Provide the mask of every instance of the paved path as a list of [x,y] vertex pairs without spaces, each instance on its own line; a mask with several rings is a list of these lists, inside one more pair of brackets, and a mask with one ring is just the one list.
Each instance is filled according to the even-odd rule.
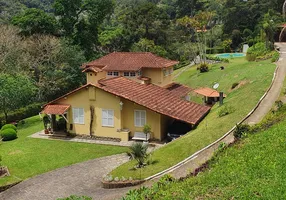
[[276,43],[276,44],[280,49],[280,58],[278,62],[277,61],[278,68],[274,82],[270,90],[266,96],[262,101],[259,106],[255,111],[245,122],[251,125],[252,125],[260,122],[263,118],[271,109],[275,103],[279,96],[281,91],[286,73],[286,44],[284,43]]
[[102,177],[113,169],[127,161],[128,161],[128,156],[121,154],[96,159],[62,168],[46,173],[24,181],[0,194],[0,200],[55,200],[60,197],[66,197],[73,194],[91,196],[95,200],[100,199],[113,199],[118,197],[118,192],[122,197],[130,188],[115,189],[109,190],[101,188],[101,183]]
[[[124,146],[128,147],[132,145],[133,143],[133,141],[122,141],[118,142],[114,141],[108,141],[89,139],[77,137],[66,137],[60,136],[62,137],[56,137],[51,135],[47,135],[43,132],[45,131],[43,129],[42,131],[35,133],[29,136],[29,137],[34,138],[43,139],[54,140],[58,140],[70,142],[78,142],[96,144],[110,145],[119,146]],[[162,146],[158,144],[157,146]]]

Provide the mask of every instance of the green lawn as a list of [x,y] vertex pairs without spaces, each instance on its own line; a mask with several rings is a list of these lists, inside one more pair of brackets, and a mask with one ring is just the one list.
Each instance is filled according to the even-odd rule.
[[[192,177],[182,181],[173,182],[159,188],[155,186],[150,189],[143,190],[135,199],[285,199],[286,175],[286,119],[282,122],[275,125],[268,130],[251,135],[235,144],[234,146],[228,148],[221,152],[211,160],[208,168],[205,172],[199,173],[196,177]],[[284,107],[284,112],[282,116],[285,119],[286,112]]]
[[0,186],[16,182],[17,181],[26,179],[33,176],[65,166],[95,158],[116,154],[127,152],[127,148],[114,146],[82,143],[69,142],[50,140],[29,138],[28,136],[43,129],[43,124],[38,115],[36,116],[25,120],[25,125],[19,125],[18,134],[18,139],[7,142],[2,142],[0,145],[0,154],[2,157],[2,164],[8,167],[11,175],[10,177],[0,178]]
[[[237,58],[235,59],[231,59],[229,64],[218,64],[213,66],[209,72],[201,74],[197,72],[196,68],[191,68],[178,77],[177,81],[184,84],[188,85],[193,88],[205,86],[211,87],[216,82],[220,83],[219,91],[223,91],[228,95],[225,101],[225,105],[233,107],[235,111],[229,115],[218,118],[218,112],[222,108],[217,105],[214,106],[208,115],[200,124],[197,128],[185,136],[175,141],[168,144],[154,152],[152,156],[152,161],[155,161],[154,164],[148,166],[141,170],[129,170],[134,166],[134,162],[129,162],[122,165],[112,172],[113,176],[123,177],[132,177],[138,179],[147,177],[170,167],[196,152],[219,138],[223,135],[251,111],[261,97],[270,85],[273,75],[276,66],[269,61],[270,60],[259,62],[248,62],[243,58]],[[235,82],[241,82],[242,84],[239,88],[232,91],[230,90],[231,86]],[[225,66],[225,70],[219,70],[221,65]]]

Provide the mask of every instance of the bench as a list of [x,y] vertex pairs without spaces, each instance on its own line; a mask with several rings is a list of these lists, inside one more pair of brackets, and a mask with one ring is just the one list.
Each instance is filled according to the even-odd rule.
[[[146,134],[143,132],[134,132],[134,137],[131,138],[134,140],[139,140],[146,141]],[[147,142],[150,138],[150,135],[148,132],[147,137]]]

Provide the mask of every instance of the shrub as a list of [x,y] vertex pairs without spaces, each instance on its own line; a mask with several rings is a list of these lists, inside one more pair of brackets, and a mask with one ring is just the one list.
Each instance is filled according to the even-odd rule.
[[249,132],[250,128],[250,126],[246,124],[239,124],[241,125],[236,125],[236,127],[234,131],[234,137],[237,139],[241,138],[242,136],[248,132]]
[[1,133],[2,141],[8,141],[13,140],[17,138],[17,134],[15,130],[11,128],[6,129],[2,130],[1,129]]
[[209,70],[209,68],[207,63],[202,63],[198,66],[197,70],[198,70],[202,73],[210,71]]
[[13,130],[17,131],[17,127],[15,125],[11,124],[8,124],[4,125],[1,129],[2,131],[6,129],[15,129]]
[[143,167],[145,165],[145,161],[148,157],[147,148],[148,150],[148,145],[142,144],[144,143],[136,142],[131,145],[133,146],[130,146],[130,152],[127,153],[130,159],[133,160],[133,159],[136,160],[138,165],[136,166],[139,168]]
[[268,50],[265,44],[266,43],[260,42],[258,43],[257,43],[248,49],[247,53],[246,58],[248,61],[255,61],[258,56],[263,56],[267,54],[268,52],[269,54],[269,48]]
[[228,105],[224,106],[218,111],[218,116],[221,117],[225,116],[234,112],[236,110],[231,106],[226,106]]
[[271,62],[275,62],[278,61],[278,60],[280,56],[280,54],[276,51],[275,51],[272,56]]
[[66,198],[59,198],[56,200],[92,200],[92,198],[87,196],[80,196],[72,195]]
[[219,61],[222,62],[229,63],[229,59],[225,58],[221,58],[216,56],[207,56],[205,57],[209,60]]
[[231,89],[237,88],[236,87],[240,84],[236,82],[232,84]]

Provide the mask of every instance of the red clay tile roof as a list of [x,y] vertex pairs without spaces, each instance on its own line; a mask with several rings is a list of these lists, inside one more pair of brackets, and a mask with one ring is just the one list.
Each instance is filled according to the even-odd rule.
[[82,72],[93,72],[97,73],[103,71],[102,68],[97,67],[93,66],[88,66],[90,67],[86,67],[83,71],[82,69]]
[[158,113],[192,124],[196,124],[210,111],[210,107],[205,106],[183,100],[168,90],[152,84],[141,84],[126,78],[122,77],[118,77],[114,78],[106,79],[100,81],[100,85],[95,86],[108,92],[118,96],[134,102]]
[[49,114],[54,114],[58,115],[63,114],[70,108],[70,105],[56,104],[54,105],[49,105],[45,106],[45,107],[42,112],[42,113]]
[[[193,91],[201,95],[208,97],[219,97],[219,92],[216,91],[216,90],[209,88],[200,88]],[[224,96],[225,97],[226,97],[225,93]]]
[[176,95],[167,89],[151,84],[147,84],[149,85],[139,83],[123,77],[116,77],[112,78],[106,79],[101,80],[99,85],[96,85],[89,83],[54,100],[45,105],[46,107],[55,104],[59,100],[76,92],[82,89],[87,87],[92,86],[99,88],[105,91],[126,99],[143,106],[158,113],[168,116],[172,118],[180,120],[194,125],[200,122],[200,121],[209,111],[211,107],[201,105],[191,102],[186,101],[180,98],[180,96]]
[[163,68],[172,66],[177,64],[180,62],[176,61],[170,60],[160,57],[149,52],[115,52],[107,55],[89,63],[84,64],[81,68],[85,68],[91,66],[99,67],[106,71],[137,71],[141,69],[142,68]]
[[187,86],[177,83],[172,83],[164,87],[165,89],[169,90],[172,94],[177,96],[179,97],[183,97],[185,96],[193,90],[193,89]]

